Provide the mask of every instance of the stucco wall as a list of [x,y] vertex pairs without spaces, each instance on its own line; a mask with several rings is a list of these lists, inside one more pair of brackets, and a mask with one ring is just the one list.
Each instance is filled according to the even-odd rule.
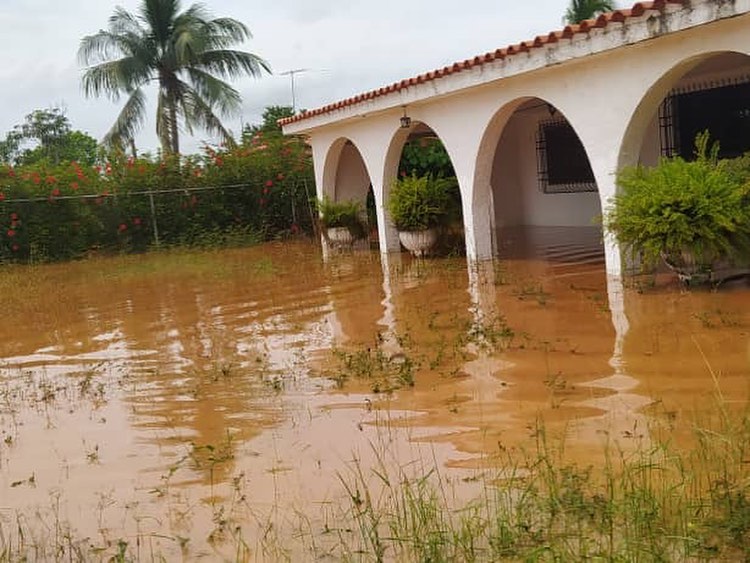
[[492,176],[493,197],[495,202],[495,221],[497,227],[516,226],[569,226],[574,227],[591,226],[594,218],[601,214],[598,192],[567,194],[544,194],[539,184],[536,145],[536,139],[539,123],[550,118],[546,107],[522,109],[515,113],[506,126],[495,154]]
[[350,200],[355,200],[365,202],[370,184],[370,180],[363,160],[357,148],[352,143],[347,143],[342,150],[337,171],[335,185],[335,199],[339,201]]

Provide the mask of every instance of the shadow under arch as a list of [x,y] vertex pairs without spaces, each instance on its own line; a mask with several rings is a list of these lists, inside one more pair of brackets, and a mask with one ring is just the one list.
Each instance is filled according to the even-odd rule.
[[352,199],[364,203],[368,190],[371,185],[371,176],[360,150],[352,140],[346,137],[339,137],[329,147],[325,161],[323,177],[323,194],[335,201],[341,201]]
[[661,75],[648,89],[638,104],[629,121],[622,140],[617,162],[618,170],[624,167],[637,165],[644,160],[644,144],[650,139],[658,138],[661,155],[651,156],[649,164],[655,164],[659,156],[665,156],[664,138],[659,139],[659,109],[672,92],[682,84],[686,87],[692,83],[697,84],[696,89],[700,89],[701,80],[708,89],[729,85],[741,80],[750,83],[750,54],[740,51],[722,50],[710,51],[689,57],[664,70]]
[[371,234],[372,229],[377,227],[377,216],[375,210],[375,200],[371,174],[360,150],[350,138],[340,137],[331,144],[326,155],[323,174],[323,197],[336,202],[353,201],[361,205],[362,220],[366,223],[370,235],[366,236],[363,244],[368,245],[373,238]]
[[[451,148],[444,141],[439,131],[429,124],[418,119],[413,119],[409,127],[401,127],[395,130],[387,149],[384,163],[382,192],[378,195],[382,203],[386,220],[386,228],[391,229],[395,239],[398,235],[388,212],[388,200],[393,184],[400,175],[412,173],[410,170],[402,169],[401,165],[404,152],[407,143],[427,139],[435,140],[439,142],[445,151],[450,162],[451,173],[455,175],[455,159],[451,152]],[[459,183],[459,196],[461,200],[458,206],[461,222],[461,227],[463,230],[463,210],[461,204],[466,196],[466,190],[460,184],[460,179],[456,178]]]
[[[490,120],[483,134],[475,162],[475,179],[471,205],[475,217],[477,246],[483,245],[485,255],[526,256],[531,252],[543,252],[549,257],[548,249],[551,244],[568,244],[582,251],[557,254],[562,261],[584,259],[589,262],[604,262],[600,227],[595,227],[595,220],[602,212],[598,188],[588,155],[575,127],[560,110],[547,99],[535,96],[522,96],[502,105]],[[484,220],[476,221],[484,215]]]

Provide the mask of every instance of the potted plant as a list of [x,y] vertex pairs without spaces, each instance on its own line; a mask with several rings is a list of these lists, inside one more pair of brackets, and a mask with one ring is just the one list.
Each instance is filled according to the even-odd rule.
[[623,247],[640,256],[646,265],[654,265],[661,259],[686,282],[718,281],[750,255],[750,176],[730,161],[718,160],[718,145],[708,148],[709,138],[706,132],[696,138],[696,160],[687,161],[679,157],[664,159],[654,168],[632,167],[621,170],[617,179],[620,191],[613,201],[605,217],[605,227],[614,234]]
[[362,205],[358,202],[350,200],[337,202],[325,197],[318,202],[318,208],[320,220],[326,240],[334,246],[341,248],[351,246],[355,240],[365,237],[365,227],[362,221]]
[[414,256],[421,257],[428,253],[436,244],[438,236],[438,229],[445,221],[451,201],[450,194],[456,186],[456,179],[429,175],[419,176],[414,174],[395,180],[388,201],[388,208],[392,222],[398,231],[400,241]]

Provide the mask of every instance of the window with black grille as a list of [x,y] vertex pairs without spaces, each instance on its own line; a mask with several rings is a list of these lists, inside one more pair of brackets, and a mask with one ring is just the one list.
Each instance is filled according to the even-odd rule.
[[540,186],[544,193],[569,193],[592,192],[597,191],[594,175],[584,148],[580,140],[572,127],[566,120],[560,119],[540,122],[537,138],[538,173]]
[[680,156],[688,160],[695,159],[695,138],[699,133],[708,130],[711,140],[720,142],[720,158],[732,158],[740,156],[750,151],[750,82],[717,87],[709,87],[696,91],[673,94],[667,98],[662,106],[660,114],[662,129],[662,154],[666,156]]

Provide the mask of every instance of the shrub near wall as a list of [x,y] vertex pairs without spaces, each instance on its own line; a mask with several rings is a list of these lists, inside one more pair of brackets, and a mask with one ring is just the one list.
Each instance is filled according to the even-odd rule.
[[278,237],[311,230],[309,193],[314,187],[311,162],[308,149],[301,141],[272,134],[266,138],[258,135],[246,144],[232,149],[207,147],[202,154],[178,159],[133,158],[115,156],[101,166],[89,167],[70,162],[55,166],[48,163],[16,168],[0,166],[0,262],[49,261],[75,258],[94,252],[140,252],[154,245],[154,230],[149,192],[153,192],[156,224],[162,245],[223,245]]

